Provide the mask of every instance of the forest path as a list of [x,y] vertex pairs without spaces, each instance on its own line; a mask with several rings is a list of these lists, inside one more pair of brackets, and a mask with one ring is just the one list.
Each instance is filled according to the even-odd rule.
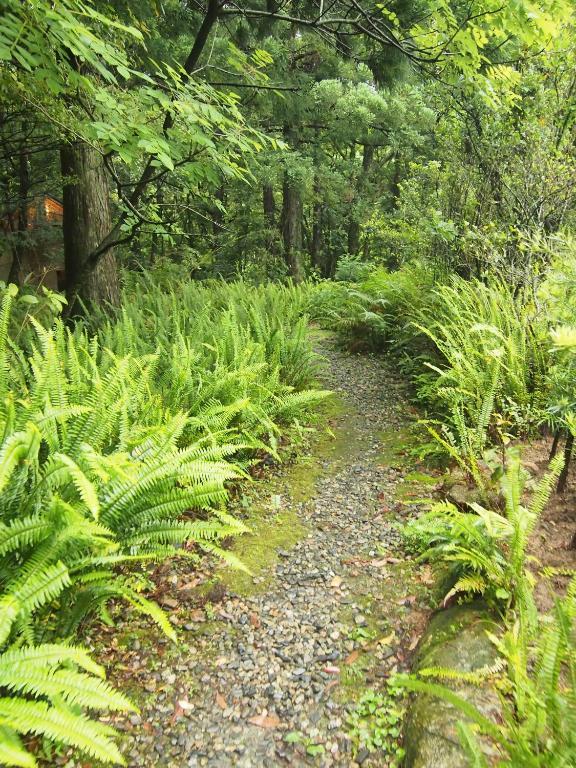
[[422,570],[401,552],[396,522],[412,512],[410,497],[425,494],[401,453],[410,416],[401,380],[382,356],[353,354],[339,350],[333,339],[324,335],[317,344],[327,363],[323,384],[337,393],[338,403],[331,418],[332,437],[313,440],[312,455],[247,490],[260,496],[242,499],[253,533],[238,542],[237,554],[256,570],[254,577],[227,571],[212,572],[191,580],[183,564],[166,566],[158,598],[184,632],[178,647],[131,626],[109,666],[124,671],[124,687],[135,680],[148,691],[140,714],[119,724],[126,732],[125,752],[130,766],[273,768],[277,766],[386,766],[390,762],[386,754],[362,750],[353,758],[353,742],[347,720],[365,690],[381,690],[392,671],[403,669],[427,618],[429,599]]

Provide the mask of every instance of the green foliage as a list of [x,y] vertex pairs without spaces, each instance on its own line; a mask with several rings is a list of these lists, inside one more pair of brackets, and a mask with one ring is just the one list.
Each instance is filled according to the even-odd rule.
[[102,762],[118,764],[124,762],[114,742],[115,733],[112,728],[81,713],[84,708],[93,711],[135,710],[130,701],[104,681],[104,670],[95,663],[83,649],[66,645],[42,644],[37,646],[11,647],[0,653],[0,683],[5,695],[0,701],[2,724],[0,731],[0,761],[7,766],[33,767],[37,765],[34,756],[23,747],[21,736],[39,736],[80,750]]
[[[458,724],[459,735],[472,764],[485,768],[493,763],[488,761],[478,739],[478,734],[483,734],[499,747],[500,756],[496,764],[502,768],[515,768],[522,765],[531,768],[568,768],[576,760],[576,743],[573,726],[576,713],[576,647],[574,629],[576,614],[576,589],[573,581],[565,597],[557,599],[551,616],[542,616],[536,623],[524,621],[521,613],[502,638],[493,638],[502,657],[504,665],[504,674],[498,681],[501,691],[502,719],[495,723],[488,719],[451,689],[444,685],[409,676],[398,676],[396,683],[412,691],[419,691],[442,699],[453,705],[466,718]],[[447,670],[423,670],[424,678],[433,677],[445,678]],[[455,681],[466,682],[467,675],[455,675]],[[494,682],[495,669],[485,673]]]
[[[438,405],[441,410],[459,414],[465,423],[482,432],[490,426],[492,409],[498,414],[502,423],[512,429],[523,431],[540,419],[545,398],[547,363],[547,347],[546,330],[539,318],[529,296],[499,280],[491,280],[486,283],[453,278],[451,282],[435,289],[430,302],[415,315],[414,326],[432,341],[439,360],[427,363],[435,375],[423,378],[419,388],[420,396]],[[522,422],[517,418],[522,413]]]
[[550,469],[533,492],[530,504],[527,508],[521,502],[525,481],[518,449],[512,448],[507,451],[505,471],[500,482],[505,507],[503,512],[489,510],[476,503],[470,505],[472,511],[464,512],[448,502],[434,504],[429,512],[409,522],[405,529],[405,535],[410,546],[418,551],[422,560],[433,563],[444,577],[447,570],[450,587],[444,601],[455,595],[482,595],[507,609],[513,604],[525,617],[526,621],[534,619],[535,611],[530,588],[531,578],[526,569],[526,552],[529,538],[545,506],[562,467],[562,458],[556,457],[551,464]]
[[404,751],[400,744],[402,715],[404,711],[402,700],[403,691],[393,684],[389,684],[383,692],[378,692],[370,690],[363,694],[348,718],[349,733],[357,749],[364,747],[371,751],[383,752],[390,761],[389,765],[397,766],[404,756]]
[[118,316],[95,325],[102,346],[121,356],[130,350],[137,354],[154,356],[154,370],[151,374],[148,413],[154,413],[154,408],[187,411],[189,417],[186,427],[186,438],[208,438],[259,448],[263,441],[274,452],[280,425],[313,410],[326,393],[307,389],[318,373],[318,361],[307,336],[306,289],[275,285],[251,287],[242,282],[198,284],[184,281],[168,291],[157,285],[155,273],[132,279],[124,293],[124,306]]
[[[0,704],[6,764],[34,765],[33,757],[24,752],[16,734],[34,734],[75,747],[99,759],[118,763],[113,730],[89,718],[82,710],[129,708],[127,699],[93,677],[102,673],[80,650],[65,645],[94,612],[107,618],[107,604],[120,599],[147,615],[173,640],[176,633],[161,609],[144,595],[148,578],[137,566],[179,556],[195,562],[203,552],[217,555],[236,567],[244,567],[220,542],[247,530],[244,525],[225,511],[228,484],[245,474],[231,459],[236,454],[248,463],[263,446],[262,434],[273,447],[280,428],[313,408],[327,393],[300,388],[313,377],[317,365],[306,336],[303,292],[289,288],[251,289],[241,284],[182,288],[180,294],[149,288],[141,281],[120,318],[103,321],[98,342],[82,325],[67,329],[58,318],[45,328],[29,310],[41,306],[19,296],[13,285],[4,290],[0,306],[0,646],[0,686],[7,694]],[[93,676],[74,671],[79,665]]]

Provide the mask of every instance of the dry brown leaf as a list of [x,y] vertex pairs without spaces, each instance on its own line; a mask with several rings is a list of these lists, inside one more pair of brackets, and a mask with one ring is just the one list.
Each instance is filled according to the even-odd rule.
[[218,692],[217,692],[215,697],[217,705],[223,710],[227,709],[228,705],[225,698]]
[[260,619],[257,613],[253,612],[249,614],[249,620],[252,627],[257,628],[255,629],[260,628],[261,624]]
[[359,657],[359,651],[357,650],[353,650],[346,658],[344,662],[346,665],[350,665],[354,663]]
[[265,711],[259,715],[248,718],[248,722],[259,727],[269,729],[277,728],[280,724],[280,720],[277,715],[273,714],[268,715]]
[[201,579],[196,579],[182,584],[178,586],[178,591],[191,591],[201,583]]
[[339,667],[333,665],[329,665],[325,667],[324,666],[323,671],[329,674],[340,674],[340,670]]
[[405,604],[412,605],[416,600],[416,595],[409,595],[397,601],[398,606],[399,605],[407,605]]
[[335,576],[334,576],[330,583],[330,586],[334,588],[338,588],[342,585],[343,581],[343,577],[337,575]]

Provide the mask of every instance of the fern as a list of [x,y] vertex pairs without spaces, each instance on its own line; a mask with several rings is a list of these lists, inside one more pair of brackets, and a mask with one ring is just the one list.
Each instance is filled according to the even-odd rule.
[[11,288],[3,293],[0,308],[0,624],[0,762],[7,765],[36,765],[25,744],[31,734],[73,747],[103,762],[121,762],[113,731],[85,713],[92,711],[130,709],[130,702],[102,679],[102,672],[84,652],[67,644],[94,613],[105,617],[110,602],[122,600],[154,622],[173,641],[175,630],[161,608],[145,596],[145,582],[128,566],[183,556],[193,563],[208,553],[239,569],[244,566],[222,543],[248,529],[224,510],[229,484],[242,478],[256,451],[272,448],[281,427],[314,409],[327,393],[306,389],[318,369],[307,335],[302,291],[279,287],[254,289],[248,296],[244,286],[215,285],[207,289],[191,285],[180,288],[182,296],[137,284],[138,301],[129,300],[119,318],[105,319],[90,332],[82,323],[67,329],[57,317],[50,327],[28,314],[19,341],[12,338],[11,310],[18,293]]

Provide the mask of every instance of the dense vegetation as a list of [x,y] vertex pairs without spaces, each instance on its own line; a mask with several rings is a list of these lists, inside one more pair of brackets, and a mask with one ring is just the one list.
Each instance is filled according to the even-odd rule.
[[[308,337],[309,322],[338,331],[345,345],[385,352],[408,379],[422,418],[421,454],[458,468],[470,492],[471,505],[437,504],[406,528],[407,544],[448,575],[447,600],[482,596],[501,613],[507,632],[496,640],[503,662],[484,676],[498,681],[504,703],[504,722],[493,723],[468,709],[460,732],[474,765],[485,765],[476,736],[479,730],[499,745],[502,766],[568,766],[576,764],[575,581],[566,584],[551,614],[539,615],[532,589],[540,574],[528,557],[529,539],[551,493],[565,489],[576,428],[576,255],[573,237],[576,184],[573,7],[567,0],[519,0],[496,7],[490,3],[335,0],[106,2],[0,0],[0,563],[0,764],[34,767],[40,741],[69,746],[103,762],[121,763],[113,729],[98,720],[98,711],[131,709],[130,700],[103,680],[103,671],[80,644],[89,620],[108,621],[110,608],[123,600],[175,636],[161,609],[146,597],[148,566],[174,556],[195,563],[208,554],[242,569],[226,542],[246,529],[225,507],[231,489],[248,477],[255,461],[281,459],[281,436],[294,424],[310,418],[327,394],[316,388],[319,364]],[[552,440],[550,473],[527,491],[519,443],[542,435]],[[401,680],[458,703],[454,693],[435,681]]]

